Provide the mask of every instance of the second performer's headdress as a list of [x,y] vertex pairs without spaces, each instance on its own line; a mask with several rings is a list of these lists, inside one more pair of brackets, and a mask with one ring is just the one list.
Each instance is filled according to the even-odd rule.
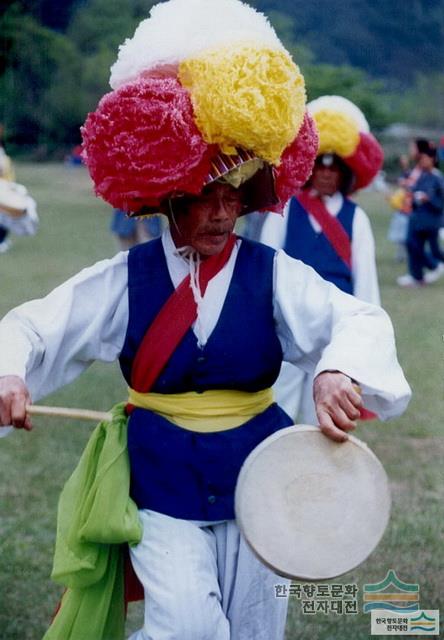
[[347,99],[340,96],[327,95],[310,102],[307,106],[308,111],[315,121],[319,137],[318,155],[331,154],[337,155],[352,172],[354,178],[351,190],[355,191],[368,185],[373,179],[382,166],[384,157],[382,148],[376,139],[370,132],[368,123],[364,115],[357,106]]

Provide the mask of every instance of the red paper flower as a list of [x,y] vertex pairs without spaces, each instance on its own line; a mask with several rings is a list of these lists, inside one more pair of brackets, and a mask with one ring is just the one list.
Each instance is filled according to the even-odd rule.
[[194,121],[192,105],[188,93],[175,78],[159,78],[147,77],[127,84],[103,97],[94,113],[90,113],[82,129],[83,141],[83,156],[94,183],[96,193],[114,207],[130,212],[137,212],[144,206],[156,206],[167,196],[182,192],[193,194],[200,193],[210,167],[210,158],[215,152],[215,148],[204,141]]
[[311,174],[318,149],[318,136],[314,122],[310,115],[306,112],[303,123],[295,140],[290,144],[284,152],[282,158],[281,163],[276,171],[276,179],[275,186],[276,194],[279,199],[279,204],[275,205],[272,210],[281,213],[286,203],[307,181]]
[[382,148],[378,142],[371,133],[364,133],[360,132],[360,141],[354,154],[342,159],[353,172],[355,176],[355,181],[353,185],[353,192],[368,185],[373,179],[381,168],[383,163],[384,156]]

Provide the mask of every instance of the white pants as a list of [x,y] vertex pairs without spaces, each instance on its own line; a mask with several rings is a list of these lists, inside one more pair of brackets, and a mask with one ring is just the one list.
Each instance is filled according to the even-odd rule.
[[316,414],[313,398],[313,374],[309,374],[287,362],[283,362],[279,376],[273,388],[273,390],[276,401],[296,423],[318,425],[318,420]]
[[257,560],[244,541],[234,520],[211,525],[173,518],[151,511],[145,510],[139,512],[143,525],[143,540],[130,549],[132,563],[145,592],[145,613],[144,628],[130,636],[130,640],[281,640],[284,636],[288,602],[287,598],[275,597],[275,585],[284,584],[289,585],[289,581],[276,575]]

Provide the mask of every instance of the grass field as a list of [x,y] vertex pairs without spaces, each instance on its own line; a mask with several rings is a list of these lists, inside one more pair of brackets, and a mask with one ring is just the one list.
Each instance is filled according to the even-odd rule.
[[[437,609],[443,604],[444,566],[444,392],[444,280],[422,290],[400,290],[394,282],[406,268],[393,262],[394,249],[385,238],[390,214],[380,194],[367,193],[359,199],[370,215],[377,242],[378,266],[384,306],[392,317],[396,332],[400,360],[415,393],[409,409],[401,418],[385,424],[375,423],[360,428],[357,435],[367,442],[383,463],[390,478],[393,497],[393,510],[390,524],[379,547],[359,569],[335,581],[347,584],[356,583],[359,588],[359,610],[362,611],[362,588],[363,584],[382,580],[389,569],[394,569],[402,581],[420,583],[420,608]],[[33,433],[16,432],[0,441],[0,640],[40,640],[62,591],[50,581],[57,499],[61,488],[74,467],[92,429],[91,425],[66,420],[62,421],[35,418]],[[24,165],[17,166],[18,179],[27,186],[38,202],[41,219],[40,232],[33,238],[16,238],[10,252],[0,256],[1,282],[0,317],[13,306],[33,297],[39,297],[83,267],[115,253],[115,243],[108,230],[110,208],[92,196],[91,185],[83,168],[72,168],[59,165]],[[291,598],[286,640],[360,640],[370,637],[370,616],[366,615],[303,614],[300,601]],[[48,398],[47,403],[84,407],[104,410],[125,397],[125,391],[116,366],[95,365],[76,382]],[[128,631],[135,629],[140,618],[140,608],[137,604],[129,615]]]

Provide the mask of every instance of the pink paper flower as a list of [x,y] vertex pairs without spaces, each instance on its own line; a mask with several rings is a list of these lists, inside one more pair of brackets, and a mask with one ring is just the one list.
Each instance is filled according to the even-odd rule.
[[83,141],[83,156],[94,183],[96,193],[114,207],[130,212],[137,212],[144,206],[156,207],[165,197],[179,193],[199,194],[210,167],[210,157],[215,154],[215,147],[204,141],[194,121],[192,104],[188,93],[175,78],[146,77],[129,83],[103,97],[94,113],[90,113],[82,129]]

